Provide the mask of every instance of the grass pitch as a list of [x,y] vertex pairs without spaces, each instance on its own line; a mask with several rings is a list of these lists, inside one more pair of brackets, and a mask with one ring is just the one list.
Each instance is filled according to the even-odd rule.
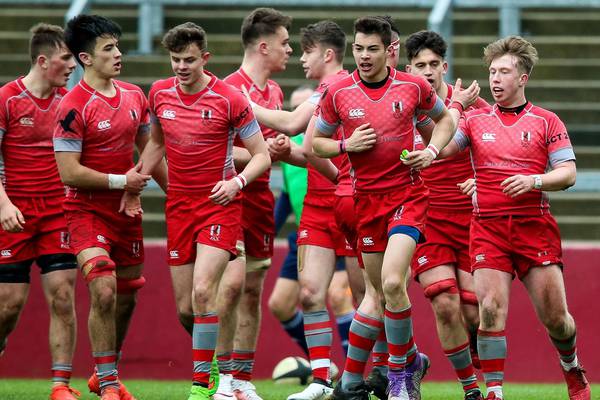
[[[126,380],[126,385],[138,400],[186,400],[189,392],[190,382],[186,381],[158,381]],[[0,379],[0,400],[47,400],[50,390],[48,380]],[[505,387],[505,399],[510,400],[563,400],[567,399],[566,388],[565,384],[513,384],[509,382]],[[463,398],[462,392],[457,383],[434,383],[424,382],[422,389],[423,400],[459,400]],[[302,386],[276,384],[269,380],[256,381],[257,390],[264,400],[285,400],[289,394],[302,390]],[[82,392],[81,400],[98,400],[97,396],[87,393],[86,381],[79,379],[73,379],[72,386]],[[593,385],[593,399],[600,399],[600,385]]]

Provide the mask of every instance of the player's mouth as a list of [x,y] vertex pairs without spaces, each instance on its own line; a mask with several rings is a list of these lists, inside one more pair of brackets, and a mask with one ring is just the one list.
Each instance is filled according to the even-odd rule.
[[427,81],[432,85],[436,84],[435,83],[435,79],[429,78],[427,78]]
[[359,66],[362,72],[368,72],[372,70],[373,66],[371,63],[360,63]]
[[118,62],[114,64],[114,68],[117,70],[120,70],[122,65],[121,62]]
[[179,80],[185,81],[189,79],[190,75],[189,73],[178,73],[177,76]]
[[498,87],[493,87],[492,90],[492,95],[496,97],[501,96],[504,91],[502,88]]

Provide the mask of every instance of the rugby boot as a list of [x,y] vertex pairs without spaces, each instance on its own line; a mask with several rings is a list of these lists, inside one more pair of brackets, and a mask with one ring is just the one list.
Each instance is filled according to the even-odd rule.
[[572,368],[568,371],[563,370],[564,377],[567,384],[569,400],[591,400],[591,389],[589,384],[585,376],[585,370],[579,365]]
[[489,392],[484,400],[502,400],[502,398],[496,396],[495,392]]
[[359,385],[353,388],[344,390],[342,386],[341,382],[339,382],[330,396],[328,400],[370,400],[369,390],[365,383],[363,382]]
[[209,393],[209,389],[206,387],[193,385],[191,388],[190,393],[188,400],[209,400],[212,398],[211,397]]
[[249,381],[237,379],[234,378],[231,383],[231,386],[236,400],[262,400],[262,398],[258,395],[256,391],[256,387]]
[[475,390],[471,390],[466,393],[465,394],[464,400],[484,400],[481,391],[478,389],[473,389]]
[[[88,388],[90,392],[95,394],[100,395],[100,383],[96,373],[96,370],[88,380]],[[119,380],[120,400],[136,400],[135,398]]]
[[213,396],[213,400],[231,400],[235,398],[232,387],[232,382],[233,378],[231,374],[220,374],[219,379],[219,383],[217,386],[218,388],[216,392]]
[[365,383],[371,393],[375,396],[381,400],[387,399],[388,377],[382,373],[378,368],[373,368],[366,379]]
[[208,388],[210,396],[213,396],[217,391],[219,387],[220,382],[219,381],[220,377],[217,358],[215,353],[211,363],[209,381]]
[[407,389],[406,384],[406,374],[404,369],[398,372],[394,372],[390,371],[388,374],[389,383],[388,388],[388,400],[410,400]]
[[409,400],[421,400],[420,388],[421,382],[428,370],[430,365],[430,359],[423,353],[418,352],[413,362],[405,367],[406,388],[409,396]]
[[328,398],[333,393],[333,389],[329,383],[320,379],[315,379],[312,383],[305,388],[302,392],[295,393],[288,396],[286,400],[324,400]]
[[81,394],[80,392],[73,388],[67,385],[57,385],[52,387],[51,393],[48,400],[76,400]]
[[120,392],[119,388],[112,386],[108,386],[110,387],[107,387],[103,390],[101,395],[100,400],[119,400],[120,398]]

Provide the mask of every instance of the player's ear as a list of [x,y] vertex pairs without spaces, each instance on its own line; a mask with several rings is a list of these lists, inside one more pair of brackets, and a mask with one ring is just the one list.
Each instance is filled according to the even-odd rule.
[[262,41],[258,43],[257,48],[259,53],[264,55],[268,54],[268,44],[264,41]]
[[89,53],[85,52],[81,52],[77,55],[79,59],[79,61],[80,59],[84,66],[90,66],[92,63],[92,55]]
[[443,72],[443,74],[446,74],[448,70],[448,65],[447,61],[444,60],[442,64]]
[[327,48],[324,53],[324,61],[327,63],[331,62],[335,57],[335,53],[333,49],[329,48]]
[[526,85],[527,81],[528,83],[529,75],[527,74],[522,74],[519,79],[519,85],[522,86]]
[[40,54],[36,59],[35,64],[39,66],[40,68],[44,69],[48,68],[48,58],[46,55],[42,54]]
[[405,70],[407,73],[411,73],[411,66],[412,65],[408,64],[406,65],[405,66]]
[[208,51],[206,51],[202,53],[201,57],[203,61],[204,64],[206,64],[210,58],[211,57],[211,53]]

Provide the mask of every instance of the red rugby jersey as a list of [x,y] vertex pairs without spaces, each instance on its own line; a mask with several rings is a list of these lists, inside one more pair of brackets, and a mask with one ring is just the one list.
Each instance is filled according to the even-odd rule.
[[50,96],[45,99],[38,98],[28,91],[20,78],[3,86],[0,90],[0,115],[1,165],[2,182],[9,197],[14,196],[58,196],[64,194],[64,186],[61,182],[55,160],[52,139],[55,121],[55,114],[60,101],[67,91],[63,88],[55,88]]
[[414,145],[414,128],[417,114],[424,113],[435,117],[443,111],[444,106],[429,83],[425,79],[392,69],[388,79],[383,87],[371,90],[362,83],[357,71],[330,86],[323,96],[320,104],[321,110],[316,127],[324,134],[333,135],[339,125],[343,138],[348,138],[359,125],[369,122],[377,135],[377,141],[373,148],[365,152],[348,154],[356,192],[388,191],[400,188],[406,185],[421,185],[422,181],[418,173],[402,164],[399,157],[403,149],[412,149]]
[[[469,150],[466,149],[453,156],[447,158],[434,160],[430,166],[421,171],[421,176],[429,190],[429,208],[435,208],[446,209],[454,211],[469,211],[473,208],[471,198],[461,193],[457,185],[468,179],[473,178],[473,169]],[[490,106],[483,98],[478,98],[476,102],[465,111],[469,111]],[[415,129],[415,150],[421,150],[425,148],[422,138]],[[452,85],[447,84],[448,92],[445,102],[446,106],[450,105],[453,89]],[[430,121],[431,123],[431,119],[421,116],[418,123]]]
[[[104,173],[124,174],[133,167],[133,156],[136,135],[149,133],[149,123],[148,102],[143,92],[138,86],[113,79],[117,94],[111,98],[105,97],[82,80],[63,98],[58,107],[54,137],[54,152],[81,152],[80,164],[91,169]],[[98,195],[121,196],[121,191],[105,189],[95,191]],[[68,197],[74,197],[78,188],[69,188]]]
[[[337,188],[335,184],[321,174],[309,163],[307,166],[308,173],[307,184],[307,196],[325,194],[334,194]],[[348,71],[342,70],[337,73],[323,78],[308,101],[316,106],[314,115],[318,117],[319,113],[319,102],[322,95],[330,85],[348,76]],[[341,155],[330,159],[340,171],[338,179],[339,178],[343,177],[343,159],[348,157]],[[347,183],[352,183],[349,180],[349,166],[346,172],[348,180]]]
[[168,162],[169,190],[186,191],[210,191],[218,181],[230,179],[235,176],[233,157],[233,141],[238,134],[243,140],[261,131],[249,104],[244,95],[239,91],[205,71],[211,78],[206,88],[195,94],[191,95],[182,92],[177,79],[173,77],[155,82],[151,88],[149,95],[152,122],[160,124],[163,132]]
[[519,174],[529,175],[546,173],[548,166],[552,167],[567,161],[576,160],[565,125],[554,113],[528,103],[523,111],[516,115],[512,113],[502,113],[496,105],[467,113],[454,139],[462,150],[470,145],[477,184],[473,200],[474,214],[482,216],[517,215],[539,215],[549,212],[549,202],[545,193],[536,189],[514,198],[503,193],[501,183],[508,177]]
[[[268,80],[265,88],[262,91],[241,68],[225,78],[224,82],[239,89],[243,86],[248,90],[251,100],[255,103],[267,109],[278,110],[282,109],[284,98],[283,93],[279,85],[274,80]],[[268,170],[245,188],[244,192],[255,190],[269,190],[269,186],[270,168]],[[264,139],[275,137],[280,133],[272,129],[261,125],[260,126]],[[234,145],[242,147],[243,145],[240,140],[237,140]]]

